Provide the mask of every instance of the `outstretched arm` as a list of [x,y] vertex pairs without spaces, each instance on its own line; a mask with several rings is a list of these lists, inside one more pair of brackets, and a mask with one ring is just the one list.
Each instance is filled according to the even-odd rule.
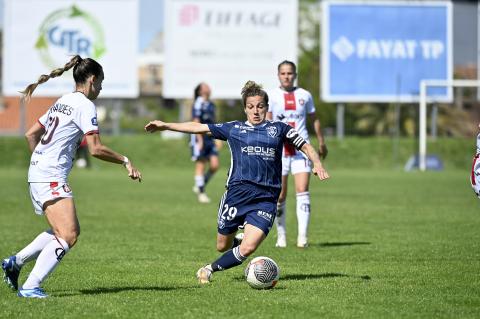
[[92,156],[105,161],[114,163],[123,164],[128,171],[128,176],[133,179],[141,181],[142,176],[140,172],[133,165],[128,159],[127,157],[120,154],[112,150],[106,146],[102,144],[99,134],[92,134],[86,135],[86,139],[89,151]]
[[172,123],[166,123],[159,120],[151,121],[145,126],[145,131],[152,133],[156,131],[163,131],[167,130],[180,132],[187,133],[197,134],[208,133],[210,132],[209,128],[207,124],[203,124],[196,122]]
[[306,143],[299,149],[304,153],[306,154],[309,159],[313,164],[312,172],[320,178],[320,180],[324,180],[329,178],[329,175],[325,169],[324,169],[319,157],[319,156],[315,150],[310,144]]

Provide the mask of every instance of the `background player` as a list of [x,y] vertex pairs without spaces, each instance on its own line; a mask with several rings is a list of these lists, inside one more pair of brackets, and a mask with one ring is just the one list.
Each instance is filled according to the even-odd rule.
[[[211,276],[213,272],[224,270],[240,265],[247,257],[253,253],[267,236],[275,219],[277,202],[281,187],[281,157],[282,149],[285,143],[290,143],[300,150],[306,153],[308,157],[313,163],[313,172],[322,180],[329,177],[313,147],[309,144],[290,126],[281,122],[266,121],[266,115],[268,108],[268,95],[262,88],[253,81],[248,81],[242,90],[242,99],[247,121],[235,121],[218,124],[202,124],[194,122],[180,123],[165,123],[161,121],[152,121],[145,126],[146,131],[151,132],[169,130],[190,133],[210,133],[215,138],[227,141],[231,151],[232,159],[227,181],[227,190],[223,196],[219,206],[217,226],[217,251],[226,252],[212,263],[200,268],[197,272],[197,277],[202,284],[210,282]],[[234,239],[239,226],[244,226],[244,237],[240,243]]]
[[40,234],[28,245],[15,255],[3,260],[4,281],[13,289],[18,289],[18,279],[21,268],[25,263],[36,259],[36,263],[27,279],[18,292],[18,297],[43,298],[48,296],[39,286],[56,267],[63,257],[75,244],[80,233],[80,228],[73,199],[73,194],[67,182],[68,175],[73,165],[74,156],[81,139],[85,134],[90,153],[95,157],[105,161],[124,165],[132,179],[141,179],[141,174],[126,157],[115,152],[102,144],[100,139],[95,106],[92,101],[96,99],[101,91],[104,74],[101,65],[91,58],[82,59],[77,54],[64,67],[53,70],[49,75],[42,75],[37,82],[29,85],[23,93],[27,101],[36,87],[52,78],[57,77],[73,67],[73,75],[75,82],[75,92],[65,94],[25,133],[32,155],[28,175],[30,195],[36,213],[45,216],[51,228]]
[[[285,60],[278,65],[278,78],[280,82],[280,86],[269,92],[270,102],[269,115],[268,113],[267,118],[284,122],[295,128],[301,137],[308,141],[310,140],[306,126],[307,117],[313,120],[313,126],[318,142],[318,152],[322,159],[326,157],[328,152],[321,129],[321,125],[320,121],[315,114],[315,109],[312,96],[309,92],[301,88],[295,87],[294,83],[297,76],[296,70],[296,66],[293,62]],[[296,212],[298,224],[298,229],[297,246],[302,248],[307,246],[308,242],[307,238],[310,215],[310,204],[309,183],[311,167],[311,163],[303,153],[299,152],[293,147],[287,144],[284,148],[282,161],[283,165],[282,172],[282,190],[279,196],[277,218],[277,247],[286,247],[287,243],[286,238],[286,201],[288,186],[288,175],[290,171],[294,177],[296,196]]]
[[[198,194],[198,201],[201,203],[210,203],[210,198],[206,195],[205,190],[206,185],[215,172],[219,169],[219,163],[218,152],[213,139],[209,136],[204,134],[193,134],[191,138],[192,158],[195,162],[195,184],[193,188],[193,191]],[[192,121],[204,124],[211,124],[215,122],[215,107],[214,103],[210,101],[211,89],[206,83],[199,83],[194,91],[194,104],[192,110]],[[210,167],[206,173],[204,172],[208,162]]]

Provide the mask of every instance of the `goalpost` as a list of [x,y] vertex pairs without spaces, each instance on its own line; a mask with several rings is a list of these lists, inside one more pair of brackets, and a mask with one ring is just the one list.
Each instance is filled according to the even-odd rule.
[[427,87],[445,87],[449,88],[458,87],[475,87],[480,88],[480,80],[422,80],[420,83],[420,94],[419,117],[419,168],[421,172],[426,170],[427,141],[427,102],[433,102],[436,100],[433,98],[427,98]]

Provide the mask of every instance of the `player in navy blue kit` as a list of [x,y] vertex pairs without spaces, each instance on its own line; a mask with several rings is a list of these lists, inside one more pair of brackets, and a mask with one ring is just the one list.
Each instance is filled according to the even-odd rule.
[[[309,144],[290,126],[282,122],[266,121],[266,115],[268,108],[268,95],[259,85],[252,81],[248,81],[242,90],[242,100],[247,118],[246,122],[236,121],[218,124],[202,124],[194,122],[180,123],[167,123],[160,121],[152,121],[145,126],[146,131],[151,132],[167,130],[189,133],[209,133],[215,138],[227,141],[231,151],[232,160],[226,184],[227,190],[223,196],[219,205],[218,218],[217,250],[225,253],[212,263],[200,268],[197,272],[197,277],[202,284],[209,283],[213,272],[224,270],[240,265],[244,261],[256,250],[268,234],[273,224],[276,214],[276,205],[281,188],[282,150],[285,143],[290,143],[306,154],[313,164],[312,172],[322,180],[330,177],[323,167],[317,154],[313,147]],[[235,236],[239,226],[244,226],[244,236],[242,241],[236,240]]]
[[[191,138],[192,160],[195,161],[195,184],[193,188],[194,192],[198,194],[198,201],[201,203],[208,203],[211,202],[205,192],[206,185],[215,172],[218,170],[219,165],[218,152],[214,140],[211,136],[204,134],[192,134]],[[215,105],[210,100],[211,89],[206,83],[199,83],[194,91],[194,104],[192,110],[192,121],[204,124],[211,124],[215,123]],[[206,173],[204,172],[208,161],[209,168]]]

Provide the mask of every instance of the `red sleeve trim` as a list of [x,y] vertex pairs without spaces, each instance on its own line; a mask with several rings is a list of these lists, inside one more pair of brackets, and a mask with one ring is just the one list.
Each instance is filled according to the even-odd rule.
[[39,124],[44,128],[46,127],[38,120],[37,119],[38,124]]
[[99,134],[99,130],[93,130],[91,131],[87,132],[83,135],[86,135]]

